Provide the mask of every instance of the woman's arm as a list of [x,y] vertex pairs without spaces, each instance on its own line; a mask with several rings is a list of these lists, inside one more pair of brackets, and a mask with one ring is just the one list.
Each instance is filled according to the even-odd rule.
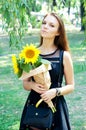
[[69,52],[64,51],[63,61],[64,71],[65,83],[65,87],[64,85],[61,89],[60,87],[61,95],[64,95],[70,93],[74,90],[74,78],[73,65],[71,57]]
[[29,90],[29,91],[33,90],[40,94],[41,94],[45,91],[44,86],[35,82],[30,79],[32,78],[28,78],[24,80],[23,81],[23,86],[25,90]]
[[41,96],[45,102],[48,102],[56,96],[56,91],[59,90],[61,95],[65,95],[71,93],[74,89],[74,80],[73,65],[72,60],[70,55],[68,51],[67,53],[65,50],[64,54],[63,59],[64,72],[65,82],[66,83],[65,86],[64,86],[60,88],[54,88],[50,89],[41,95]]

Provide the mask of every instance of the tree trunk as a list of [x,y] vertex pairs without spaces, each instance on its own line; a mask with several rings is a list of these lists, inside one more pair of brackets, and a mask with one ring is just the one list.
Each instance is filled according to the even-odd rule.
[[70,15],[70,13],[71,1],[69,1],[68,4],[68,15]]
[[84,2],[81,0],[80,3],[80,9],[81,21],[81,31],[84,31],[85,29],[85,27],[83,23],[83,19],[85,15],[85,13]]
[[53,0],[53,6],[57,6],[56,0]]

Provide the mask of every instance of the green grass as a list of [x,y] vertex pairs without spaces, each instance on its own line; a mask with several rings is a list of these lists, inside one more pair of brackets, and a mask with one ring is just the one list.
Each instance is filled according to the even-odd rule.
[[[15,49],[12,50],[9,48],[8,41],[9,40],[7,36],[4,36],[0,37],[0,130],[18,130],[19,126],[20,119],[24,104],[27,97],[29,93],[23,89],[22,82],[23,81],[18,80],[16,76],[13,73],[11,59],[11,55],[12,53],[16,53],[19,52]],[[70,43],[71,51],[73,60],[75,77],[75,90],[73,93],[66,96],[64,97],[66,97],[69,109],[71,125],[72,126],[72,130],[86,130],[86,117],[85,119],[86,113],[86,105],[85,101],[86,97],[85,93],[86,91],[86,61],[85,63],[86,55],[86,48],[81,46],[81,42],[83,41],[84,37],[83,33],[79,32],[67,32]],[[29,35],[31,36],[26,36],[24,40],[25,40],[25,43],[29,42],[38,43],[39,41],[39,39],[37,35]]]
[[72,127],[73,130],[85,130],[86,128],[84,129],[82,128],[86,127],[86,106],[85,108],[86,104],[85,99],[86,97],[86,93],[85,95],[86,91],[86,81],[84,77],[86,76],[86,71],[84,72],[82,72],[75,74],[75,88],[74,92],[66,96],[69,108],[70,116],[71,123]]

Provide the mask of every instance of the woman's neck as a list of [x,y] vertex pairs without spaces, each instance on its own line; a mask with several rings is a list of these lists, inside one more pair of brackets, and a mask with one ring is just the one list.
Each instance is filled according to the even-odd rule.
[[47,47],[47,49],[56,48],[54,44],[54,39],[49,39],[43,38],[42,48],[43,46],[46,50]]
[[54,39],[43,39],[42,45],[41,45],[40,49],[43,54],[50,53],[56,50],[57,48],[54,44]]

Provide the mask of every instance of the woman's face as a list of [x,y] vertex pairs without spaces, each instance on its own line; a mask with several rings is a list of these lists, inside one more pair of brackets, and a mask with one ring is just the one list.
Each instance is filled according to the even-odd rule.
[[51,15],[47,15],[44,19],[42,23],[41,30],[41,36],[44,38],[55,38],[55,36],[59,35],[58,28],[59,28],[59,24],[56,18],[55,17]]

